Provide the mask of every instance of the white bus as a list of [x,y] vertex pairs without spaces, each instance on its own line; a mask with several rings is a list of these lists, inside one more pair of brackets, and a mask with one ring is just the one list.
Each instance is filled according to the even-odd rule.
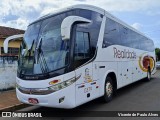
[[[16,79],[17,85],[16,89],[17,97],[21,102],[28,104],[36,105],[59,108],[73,108],[100,97],[106,102],[108,102],[112,100],[114,92],[118,89],[146,77],[146,80],[150,80],[152,74],[154,74],[156,70],[155,65],[155,54],[153,41],[144,35],[102,9],[94,6],[86,5],[76,5],[45,16],[44,16],[30,24],[24,35],[20,35],[23,39],[20,49],[18,64],[17,77]],[[4,42],[5,51],[7,51],[8,42],[15,37],[11,37]]]

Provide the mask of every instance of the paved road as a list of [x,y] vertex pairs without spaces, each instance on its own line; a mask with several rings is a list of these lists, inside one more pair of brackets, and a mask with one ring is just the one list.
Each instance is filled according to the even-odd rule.
[[[150,82],[146,82],[145,80],[142,80],[125,87],[118,90],[117,94],[114,98],[110,103],[103,103],[98,99],[95,100],[80,106],[72,110],[67,110],[51,108],[41,107],[35,106],[28,108],[20,110],[23,111],[33,111],[31,112],[38,111],[43,111],[53,113],[53,114],[57,112],[63,115],[66,111],[71,115],[76,111],[160,111],[160,70],[158,71],[157,71]],[[160,116],[159,118],[150,118],[150,120],[155,119],[160,120]],[[122,118],[115,118],[115,120],[119,120]],[[77,117],[76,117],[75,119],[81,119]],[[123,120],[127,119],[128,118],[123,118]],[[101,116],[100,119],[103,119]],[[98,119],[96,118],[91,118],[94,119]],[[88,114],[92,114],[91,112]],[[130,120],[132,120],[131,117]],[[141,118],[144,119],[146,118]]]

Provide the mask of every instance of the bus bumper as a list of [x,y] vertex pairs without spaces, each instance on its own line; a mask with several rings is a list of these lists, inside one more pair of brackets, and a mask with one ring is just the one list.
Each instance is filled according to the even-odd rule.
[[[54,92],[50,94],[44,95],[37,95],[29,94],[25,94],[21,92],[16,88],[16,90],[17,98],[23,103],[34,105],[43,106],[49,107],[60,108],[64,108],[68,109],[76,107],[75,100],[75,83],[65,88],[58,91]],[[35,103],[31,103],[29,100],[31,99],[35,99],[39,102]]]

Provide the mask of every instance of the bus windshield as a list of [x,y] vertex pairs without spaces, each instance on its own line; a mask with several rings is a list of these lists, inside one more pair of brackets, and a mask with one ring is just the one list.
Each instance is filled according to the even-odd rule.
[[63,41],[61,37],[61,25],[63,18],[59,15],[56,16],[52,17],[35,23],[31,24],[26,31],[24,37],[24,39],[21,45],[20,50],[18,66],[18,70],[21,74],[28,75],[41,74],[48,73],[55,70],[59,69],[67,65],[67,58],[69,57],[67,57],[69,50],[68,43],[68,39],[67,41]]

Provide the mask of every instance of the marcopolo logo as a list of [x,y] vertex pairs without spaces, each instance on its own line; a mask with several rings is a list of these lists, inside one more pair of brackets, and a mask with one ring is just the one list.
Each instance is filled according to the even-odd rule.
[[129,52],[131,51],[125,49],[123,50],[118,50],[117,48],[113,47],[114,53],[114,58],[121,58],[132,59],[136,59],[136,54],[133,50],[133,52]]

